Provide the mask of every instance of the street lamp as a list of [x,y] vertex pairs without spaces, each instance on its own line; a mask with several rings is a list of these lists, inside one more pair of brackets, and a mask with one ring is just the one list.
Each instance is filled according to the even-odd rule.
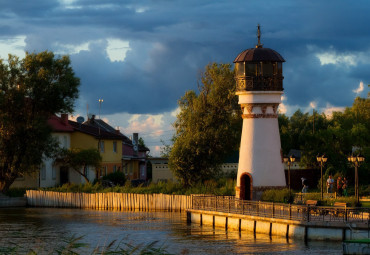
[[319,156],[318,154],[317,158],[317,162],[319,162],[321,167],[321,200],[323,200],[323,164],[327,161],[327,157],[324,156],[326,155]]
[[348,157],[348,161],[354,164],[355,168],[355,193],[356,203],[359,204],[359,191],[358,174],[358,167],[360,164],[361,163],[365,161],[365,159],[362,155],[355,156],[352,155]]
[[290,169],[291,163],[295,161],[295,157],[292,155],[289,157],[284,157],[283,159],[285,164],[286,162],[288,165],[288,181],[289,197],[291,194],[291,186]]
[[100,115],[101,105],[103,101],[103,99],[99,99],[98,102],[99,100],[99,120],[101,118]]

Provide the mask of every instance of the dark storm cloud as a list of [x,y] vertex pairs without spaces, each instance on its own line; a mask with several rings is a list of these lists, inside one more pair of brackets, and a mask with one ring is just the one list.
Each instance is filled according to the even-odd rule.
[[[329,104],[336,106],[346,106],[351,104],[355,95],[352,91],[357,88],[360,81],[365,82],[365,91],[370,80],[366,58],[370,53],[370,5],[366,0],[353,2],[341,1],[216,1],[211,0],[167,1],[101,1],[96,0],[60,1],[39,0],[35,1],[0,1],[0,39],[15,35],[26,35],[26,50],[31,51],[53,50],[58,52],[63,45],[80,45],[89,42],[89,49],[71,54],[72,63],[76,73],[81,79],[81,99],[78,106],[88,103],[92,111],[98,112],[98,98],[105,98],[101,113],[110,114],[121,112],[138,113],[158,113],[174,109],[179,98],[189,89],[196,89],[199,70],[210,62],[231,63],[238,53],[256,44],[256,24],[262,23],[262,42],[265,47],[272,48],[280,52],[287,61],[284,65],[286,104],[305,107],[312,101],[316,101],[321,108]],[[123,62],[110,62],[106,50],[109,37],[129,41],[130,48]],[[323,65],[317,56],[328,52],[335,56],[353,56],[365,58],[365,60],[354,59],[355,64],[348,65],[345,61]]]

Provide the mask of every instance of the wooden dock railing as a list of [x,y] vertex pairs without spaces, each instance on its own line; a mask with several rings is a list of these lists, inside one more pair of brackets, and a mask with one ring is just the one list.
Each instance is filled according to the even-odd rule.
[[333,222],[349,222],[370,223],[370,208],[358,208],[342,207],[344,208],[318,206],[283,204],[279,203],[241,200],[235,199],[231,197],[226,198],[213,196],[193,196],[192,209],[199,210],[210,211],[255,216],[282,219],[304,221],[308,222],[319,221],[324,222],[328,221]]

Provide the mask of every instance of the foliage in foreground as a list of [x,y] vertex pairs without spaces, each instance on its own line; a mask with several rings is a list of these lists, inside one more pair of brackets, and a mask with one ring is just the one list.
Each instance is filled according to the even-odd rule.
[[[158,245],[157,241],[146,244],[133,245],[129,243],[121,241],[122,242],[117,243],[113,241],[106,246],[99,246],[92,249],[89,244],[81,242],[84,236],[78,237],[73,235],[63,240],[62,239],[62,244],[55,248],[51,251],[45,254],[55,254],[63,255],[72,254],[77,255],[81,254],[104,255],[118,254],[129,255],[171,255],[167,252],[165,247]],[[34,249],[30,249],[28,250],[14,243],[9,247],[0,247],[0,254],[7,254],[11,255],[22,254],[27,254],[31,255],[44,254],[46,250]]]
[[157,194],[161,193],[166,194],[176,194],[181,195],[200,194],[229,195],[235,195],[235,180],[222,178],[218,180],[211,180],[199,183],[191,187],[186,188],[182,185],[178,183],[168,182],[151,183],[147,186],[142,185],[138,187],[133,187],[128,180],[124,186],[118,186],[106,188],[98,183],[94,184],[88,183],[83,185],[71,184],[64,184],[63,186],[52,188],[43,188],[42,190],[54,191],[59,192],[75,192],[94,193],[98,192],[105,193],[109,192],[126,193],[151,194]]

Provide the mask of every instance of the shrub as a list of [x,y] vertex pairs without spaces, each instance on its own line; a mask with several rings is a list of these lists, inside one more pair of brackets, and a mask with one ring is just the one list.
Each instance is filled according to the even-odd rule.
[[126,180],[126,178],[123,172],[113,172],[103,177],[103,180],[111,181],[114,185],[118,185],[123,186],[125,184]]
[[292,196],[293,195],[289,196],[289,190],[285,188],[286,189],[275,189],[265,190],[262,195],[261,199],[262,201],[275,202],[284,203],[292,201]]
[[6,196],[13,197],[22,197],[26,194],[26,190],[30,189],[28,188],[10,188],[5,194]]
[[157,194],[161,193],[166,194],[188,195],[193,194],[206,194],[221,195],[230,196],[235,195],[235,180],[223,178],[218,180],[208,180],[203,183],[199,182],[195,186],[186,188],[179,183],[170,182],[166,182],[150,183],[148,186],[140,185],[137,187],[133,187],[132,183],[129,180],[125,182],[123,186],[118,185],[114,187],[105,187],[98,182],[94,184],[89,183],[85,184],[64,184],[63,186],[52,188],[43,188],[40,190],[45,190],[61,192],[76,192],[95,193],[99,192],[103,193],[110,192],[124,193]]

